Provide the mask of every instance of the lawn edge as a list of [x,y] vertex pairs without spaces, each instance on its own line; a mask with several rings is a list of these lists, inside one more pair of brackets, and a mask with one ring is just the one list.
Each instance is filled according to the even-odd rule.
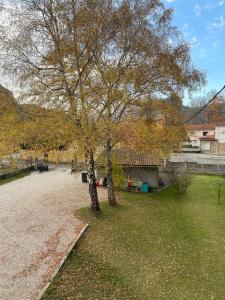
[[67,253],[65,255],[62,259],[58,266],[51,276],[51,277],[47,283],[43,288],[39,295],[36,299],[39,300],[41,300],[48,288],[54,279],[65,262],[69,255],[72,251],[74,248],[76,244],[79,240],[86,230],[88,228],[89,224],[85,224],[84,226],[74,240],[72,244],[68,249]]

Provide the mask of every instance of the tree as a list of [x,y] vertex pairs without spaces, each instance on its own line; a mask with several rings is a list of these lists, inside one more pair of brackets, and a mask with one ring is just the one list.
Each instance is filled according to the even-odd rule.
[[95,178],[94,158],[95,144],[96,146],[95,105],[99,105],[91,100],[91,95],[88,89],[89,82],[93,76],[92,72],[93,68],[92,50],[95,46],[95,31],[97,24],[96,20],[98,17],[95,4],[88,1],[82,1],[78,2],[73,0],[64,1],[58,0],[22,0],[16,8],[11,10],[11,17],[17,29],[11,36],[8,31],[5,37],[5,47],[8,51],[7,69],[15,72],[18,76],[19,80],[25,84],[26,90],[26,98],[44,107],[65,112],[72,121],[76,135],[77,144],[84,150],[84,156],[88,165],[89,183],[89,191],[91,198],[92,206],[92,210],[96,211],[100,210],[97,194]]
[[15,129],[18,123],[19,119],[18,108],[18,104],[15,99],[11,91],[10,91],[1,85],[0,86],[0,129],[1,127],[0,134],[0,158],[8,154],[11,154],[19,148],[19,143],[17,137],[17,133],[16,129]]
[[[225,98],[224,94],[220,94],[222,95],[217,96],[214,101],[207,106],[204,110],[204,111],[195,117],[194,122],[196,124],[200,124],[204,123],[213,124],[220,122],[225,122]],[[203,96],[199,96],[194,98],[191,102],[191,106],[194,110],[194,112],[196,112],[208,102],[217,92],[216,90],[211,90]]]
[[[114,139],[116,126],[124,119],[127,114],[135,114],[138,108],[145,105],[152,98],[156,98],[160,99],[163,96],[172,99],[168,107],[174,110],[173,116],[180,117],[181,103],[179,95],[181,95],[184,89],[193,90],[204,82],[204,76],[199,71],[192,67],[189,45],[183,41],[175,28],[171,25],[172,11],[166,10],[161,1],[120,1],[116,8],[106,16],[107,24],[103,27],[101,43],[99,47],[94,53],[95,64],[97,69],[95,73],[96,77],[98,90],[100,89],[100,95],[105,111],[102,117],[105,131],[105,141],[108,187],[108,200],[110,205],[115,205],[116,201],[113,186],[112,167],[111,150],[117,141]],[[175,123],[172,128],[178,127],[179,123]]]
[[18,135],[18,139],[23,148],[28,149],[39,149],[45,152],[55,149],[65,149],[71,146],[71,140],[73,140],[75,134],[73,130],[73,125],[71,121],[63,111],[45,109],[36,105],[24,104],[20,106],[21,120],[17,126]]
[[202,74],[192,67],[189,50],[189,45],[182,40],[177,31],[171,24],[172,10],[167,10],[159,0],[123,0],[115,2],[111,0],[92,1],[84,0],[80,1],[70,0],[21,0],[19,5],[11,14],[13,22],[16,26],[17,30],[11,34],[9,29],[5,35],[7,54],[7,68],[17,73],[21,81],[25,82],[27,97],[45,107],[65,111],[70,117],[73,123],[77,141],[83,151],[88,164],[89,182],[89,190],[92,202],[92,210],[99,210],[95,178],[94,156],[104,140],[107,156],[108,198],[110,205],[115,205],[116,201],[114,192],[112,172],[111,149],[117,141],[113,141],[115,128],[132,108],[139,107],[150,98],[164,95],[181,94],[184,88],[192,90],[204,81]]

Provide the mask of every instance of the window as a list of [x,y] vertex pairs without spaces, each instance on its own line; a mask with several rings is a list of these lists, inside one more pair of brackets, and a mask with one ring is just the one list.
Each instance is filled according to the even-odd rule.
[[196,135],[195,131],[190,131],[189,134],[189,136],[195,137]]
[[196,140],[192,140],[191,142],[192,146],[195,146],[193,147],[198,146],[198,141]]
[[208,136],[208,132],[207,131],[203,131],[203,136]]

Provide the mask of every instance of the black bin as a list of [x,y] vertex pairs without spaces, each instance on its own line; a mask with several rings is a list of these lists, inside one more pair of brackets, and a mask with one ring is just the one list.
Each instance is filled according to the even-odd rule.
[[88,181],[88,176],[87,172],[83,171],[85,172],[81,172],[82,181],[83,183],[87,183]]

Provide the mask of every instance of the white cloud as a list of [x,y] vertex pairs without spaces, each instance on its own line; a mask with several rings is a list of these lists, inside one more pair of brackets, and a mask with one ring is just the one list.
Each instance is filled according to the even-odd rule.
[[201,15],[202,11],[202,7],[200,5],[196,4],[194,7],[193,12],[194,10],[195,15],[197,15],[197,16]]
[[213,22],[210,23],[207,27],[207,28],[210,33],[214,32],[212,31],[216,29],[221,29],[225,28],[225,21],[224,16],[220,16],[220,17],[215,18]]
[[190,41],[192,46],[196,46],[198,43],[198,41],[196,37],[194,35],[191,39],[191,41]]
[[[193,11],[196,16],[200,16],[204,10],[208,10],[209,11],[214,9],[214,7],[215,9],[217,5],[213,4],[208,4],[200,6],[199,4],[196,4],[193,9]],[[221,0],[219,4],[220,5],[222,5],[224,3],[224,0]],[[220,4],[221,2],[222,4]]]
[[222,0],[219,2],[219,6],[222,6],[224,4],[224,0]]
[[192,26],[190,24],[186,23],[182,26],[182,31],[185,38],[191,45],[193,47],[197,45],[199,43],[197,38],[194,34],[194,30]]

